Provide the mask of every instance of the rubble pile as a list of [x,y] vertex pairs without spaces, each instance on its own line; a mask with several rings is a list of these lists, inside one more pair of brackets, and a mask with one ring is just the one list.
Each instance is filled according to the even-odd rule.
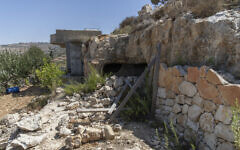
[[[106,80],[106,84],[94,92],[85,94],[85,93],[75,94],[72,96],[66,96],[59,100],[54,100],[47,105],[41,110],[35,113],[22,111],[22,113],[10,114],[3,118],[0,123],[0,149],[5,149],[9,150],[14,149],[27,149],[31,148],[40,149],[57,149],[61,148],[66,149],[70,149],[79,148],[83,144],[95,141],[104,140],[114,140],[116,132],[120,132],[123,127],[119,124],[114,125],[112,124],[107,124],[107,112],[82,112],[82,110],[102,108],[110,108],[113,102],[116,98],[124,85],[126,79],[132,84],[136,81],[137,77],[122,77],[112,76]],[[60,88],[56,89],[58,95],[62,94],[63,90]],[[54,144],[49,144],[50,143],[56,143]]]

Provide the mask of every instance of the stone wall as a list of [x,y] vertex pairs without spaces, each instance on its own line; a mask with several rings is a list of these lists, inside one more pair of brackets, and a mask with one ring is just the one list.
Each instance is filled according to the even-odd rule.
[[158,94],[156,114],[156,118],[161,121],[165,121],[167,122],[172,121],[180,135],[186,140],[188,141],[192,140],[197,141],[200,150],[209,149],[216,150],[230,150],[234,149],[233,142],[233,134],[230,127],[232,117],[231,108],[235,103],[236,99],[240,100],[240,85],[236,84],[230,84],[215,71],[203,65],[201,68],[195,67],[186,67],[176,66],[168,68],[165,64],[161,64],[160,69]]

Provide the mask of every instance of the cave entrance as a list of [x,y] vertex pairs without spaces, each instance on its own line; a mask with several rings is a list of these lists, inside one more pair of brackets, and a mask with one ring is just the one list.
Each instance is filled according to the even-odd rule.
[[126,64],[116,63],[112,63],[110,64],[105,64],[103,68],[103,74],[107,74],[112,73],[113,75],[122,76],[140,76],[143,72],[147,66],[147,63],[135,64]]

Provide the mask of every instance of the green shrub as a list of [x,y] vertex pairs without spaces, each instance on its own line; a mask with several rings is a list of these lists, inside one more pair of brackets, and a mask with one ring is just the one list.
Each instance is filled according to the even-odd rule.
[[0,87],[2,88],[6,88],[12,85],[19,85],[22,80],[27,77],[31,74],[34,73],[35,69],[36,69],[43,65],[43,58],[47,58],[47,57],[43,52],[42,50],[36,47],[31,47],[28,51],[24,53],[20,53],[8,51],[4,51],[0,52]]
[[240,149],[240,106],[236,101],[236,106],[232,108],[233,117],[232,120],[232,125],[231,123],[232,130],[234,134],[234,142],[237,149]]
[[98,73],[96,69],[94,67],[90,66],[89,65],[90,69],[90,72],[84,82],[85,83],[81,83],[73,82],[69,84],[66,84],[64,89],[66,94],[69,95],[73,95],[73,93],[78,93],[82,92],[87,93],[95,91],[97,89],[97,85],[99,84],[103,85],[105,81],[107,76],[108,75],[104,76]]
[[0,81],[1,87],[7,88],[10,83],[13,84],[18,84],[18,79],[22,77],[22,69],[20,68],[24,67],[21,65],[21,54],[11,52],[7,51],[4,51],[0,53]]
[[67,95],[73,95],[74,93],[78,93],[82,91],[84,87],[84,84],[76,82],[71,82],[70,84],[66,84],[64,90]]
[[43,67],[44,63],[43,59],[49,60],[49,57],[45,54],[44,53],[40,48],[33,46],[34,47],[30,47],[30,49],[22,55],[22,61],[21,61],[23,66],[25,67],[23,68],[22,69],[22,74],[27,76],[28,75],[30,74],[37,69],[39,69],[42,65]]
[[43,59],[44,63],[44,64],[40,69],[36,69],[36,74],[40,82],[40,84],[42,87],[46,87],[51,90],[53,90],[58,86],[62,85],[62,80],[61,78],[64,73],[64,72],[60,70],[60,69],[57,65],[53,63],[49,63],[45,58],[44,61]]

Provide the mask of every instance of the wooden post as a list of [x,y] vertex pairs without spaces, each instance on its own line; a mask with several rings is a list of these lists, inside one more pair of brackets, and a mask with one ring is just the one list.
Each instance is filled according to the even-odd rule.
[[148,65],[148,66],[141,75],[136,82],[132,87],[129,92],[120,105],[110,118],[110,122],[114,120],[118,115],[126,104],[131,96],[132,96],[138,87],[139,87],[142,82],[144,78],[151,68],[155,63],[156,57],[154,57]]
[[108,114],[112,114],[112,113],[115,109],[117,105],[117,104],[121,98],[124,92],[130,84],[128,80],[125,80],[125,84],[117,98],[112,105],[109,111],[108,110]]
[[155,65],[154,69],[153,84],[152,82],[153,88],[152,100],[151,113],[152,117],[156,116],[155,115],[156,105],[157,96],[158,86],[159,73],[160,63],[161,47],[161,44],[158,44],[157,47],[157,53]]

